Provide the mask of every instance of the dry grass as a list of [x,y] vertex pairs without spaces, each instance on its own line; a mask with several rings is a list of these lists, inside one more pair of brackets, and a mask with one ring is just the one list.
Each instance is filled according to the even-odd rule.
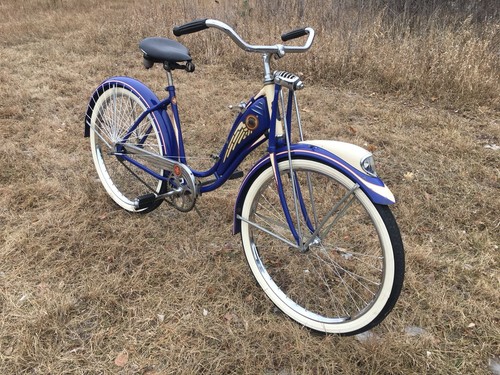
[[[398,34],[378,10],[370,22],[345,5],[343,21],[335,24],[321,23],[320,15],[329,15],[312,6],[287,23],[268,15],[280,11],[281,2],[269,3],[264,14],[252,3],[177,1],[174,6],[152,2],[35,0],[27,2],[5,1],[1,3],[0,128],[0,374],[118,373],[123,374],[319,374],[334,373],[357,374],[487,374],[499,359],[499,188],[500,136],[498,64],[498,18],[480,24],[467,20],[449,27],[436,21],[425,33]],[[161,70],[143,71],[136,43],[146,35],[170,35],[172,25],[201,16],[224,18],[252,42],[274,42],[281,31],[310,22],[319,32],[315,47],[299,65],[308,87],[300,93],[307,137],[340,139],[368,147],[376,153],[380,172],[399,200],[394,209],[404,237],[408,261],[405,288],[393,313],[375,330],[372,340],[360,341],[354,337],[316,336],[275,312],[247,270],[239,239],[231,235],[232,206],[239,181],[200,199],[197,212],[182,214],[163,206],[149,215],[132,216],[114,207],[99,184],[83,134],[83,117],[88,97],[96,85],[108,75],[125,74],[141,78],[160,94],[165,81]],[[194,75],[176,74],[189,152],[203,158],[219,148],[233,115],[224,108],[258,91],[260,78],[254,67],[260,59],[235,50],[223,36],[211,31],[183,38],[199,65]],[[422,327],[425,331],[413,336],[408,327]]]

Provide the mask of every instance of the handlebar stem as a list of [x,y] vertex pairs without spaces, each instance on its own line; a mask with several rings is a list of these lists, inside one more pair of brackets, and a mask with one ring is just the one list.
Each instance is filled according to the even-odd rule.
[[273,75],[271,71],[270,64],[270,62],[272,54],[266,53],[265,53],[261,56],[263,57],[264,69],[264,82],[265,84],[273,82]]

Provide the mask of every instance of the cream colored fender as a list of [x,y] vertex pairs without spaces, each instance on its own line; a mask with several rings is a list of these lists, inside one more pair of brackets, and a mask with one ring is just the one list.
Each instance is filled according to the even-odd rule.
[[[345,161],[351,167],[365,175],[377,177],[373,163],[373,157],[372,153],[365,149],[356,145],[344,142],[328,140],[313,140],[311,141],[307,141],[299,142],[299,144],[305,144],[321,148]],[[395,199],[393,194],[385,184],[379,185],[381,181],[380,178],[377,184],[374,184],[364,179],[364,185],[371,190],[384,197],[391,202],[395,204]],[[371,164],[372,171],[370,172],[363,168],[363,162],[371,159]],[[342,164],[344,168],[348,167],[344,164]]]

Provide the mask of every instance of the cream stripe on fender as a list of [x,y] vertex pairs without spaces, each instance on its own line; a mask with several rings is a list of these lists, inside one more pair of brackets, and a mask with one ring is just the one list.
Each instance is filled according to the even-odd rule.
[[[301,144],[306,144],[322,148],[346,161],[346,162],[357,170],[365,174],[367,173],[361,168],[361,161],[368,157],[372,156],[372,153],[356,145],[344,142],[328,140],[312,140],[308,141],[298,142]],[[366,187],[372,190],[376,193],[388,199],[394,203],[395,199],[393,194],[387,186],[381,186],[370,183],[365,180],[362,182]]]

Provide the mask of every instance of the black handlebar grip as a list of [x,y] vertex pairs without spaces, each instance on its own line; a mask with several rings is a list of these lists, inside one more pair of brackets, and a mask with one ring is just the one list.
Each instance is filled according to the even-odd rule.
[[180,26],[175,26],[173,29],[173,34],[178,37],[179,36],[196,32],[201,31],[208,28],[209,27],[205,24],[207,19],[201,19],[193,21],[192,21]]
[[302,29],[298,29],[282,34],[281,37],[282,41],[285,42],[289,40],[297,38],[302,36],[307,35],[307,33],[305,28],[300,28]]

